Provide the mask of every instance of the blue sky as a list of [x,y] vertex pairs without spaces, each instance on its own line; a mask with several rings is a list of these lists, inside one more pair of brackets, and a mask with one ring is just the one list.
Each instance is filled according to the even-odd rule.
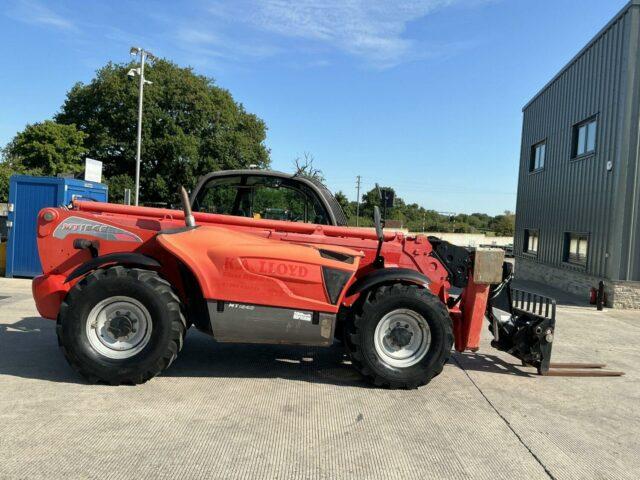
[[393,186],[400,197],[438,211],[499,213],[515,207],[522,107],[627,1],[623,0],[427,0],[388,1],[364,0],[109,1],[79,1],[4,0],[0,8],[0,146],[5,144],[27,124],[50,118],[63,102],[66,92],[77,81],[90,81],[96,69],[108,61],[127,62],[129,47],[136,44],[215,79],[250,110],[265,120],[269,128],[267,140],[274,168],[290,172],[294,158],[310,151],[332,190],[341,190],[355,199],[355,177],[360,174],[365,191],[376,183]]

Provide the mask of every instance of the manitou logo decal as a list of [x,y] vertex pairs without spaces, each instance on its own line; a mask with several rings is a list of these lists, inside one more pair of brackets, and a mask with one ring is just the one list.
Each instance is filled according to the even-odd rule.
[[112,241],[136,242],[141,243],[141,238],[132,233],[117,227],[103,223],[73,216],[66,219],[56,227],[52,237],[63,239],[72,234],[80,234],[99,238]]

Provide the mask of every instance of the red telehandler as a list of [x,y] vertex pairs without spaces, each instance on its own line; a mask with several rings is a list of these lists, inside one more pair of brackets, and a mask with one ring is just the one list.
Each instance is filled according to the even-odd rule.
[[520,291],[512,298],[510,263],[503,263],[503,250],[462,248],[436,238],[383,231],[379,209],[374,210],[375,229],[349,227],[337,201],[325,187],[312,179],[270,171],[242,170],[213,173],[202,178],[189,199],[182,188],[182,210],[139,207],[76,200],[69,206],[42,209],[37,220],[37,241],[44,274],[33,280],[33,294],[41,316],[57,321],[58,341],[69,363],[90,381],[114,384],[140,384],[165,370],[181,351],[186,330],[192,325],[221,342],[330,346],[336,339],[343,342],[356,368],[377,386],[411,389],[427,383],[444,369],[453,344],[457,351],[477,350],[486,315],[494,347],[508,352],[544,374],[554,373],[549,364],[555,325],[555,301]]

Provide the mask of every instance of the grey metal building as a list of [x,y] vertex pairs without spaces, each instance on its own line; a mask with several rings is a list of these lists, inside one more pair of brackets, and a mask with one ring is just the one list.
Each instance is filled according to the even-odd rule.
[[618,307],[640,308],[640,17],[640,0],[631,0],[523,109],[523,125],[516,216],[516,234],[514,244],[517,277],[544,282],[586,296],[590,288],[604,279],[609,304]]

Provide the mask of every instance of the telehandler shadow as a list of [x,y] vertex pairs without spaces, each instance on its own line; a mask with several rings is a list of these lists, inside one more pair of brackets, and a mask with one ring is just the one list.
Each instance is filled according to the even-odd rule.
[[55,322],[39,317],[26,317],[15,323],[11,324],[0,324],[0,374],[30,379],[67,383],[85,383],[81,377],[68,365],[58,347],[55,331]]
[[234,378],[280,378],[290,380],[370,388],[369,384],[352,367],[344,350],[340,344],[329,347],[306,347],[286,345],[239,344],[228,344],[215,342],[211,337],[192,329],[188,332],[184,347],[176,362],[162,375],[170,377],[211,377]]
[[[187,334],[185,345],[175,362],[163,373],[162,377],[245,378],[280,378],[289,380],[367,388],[371,386],[353,369],[340,343],[330,348],[319,347],[301,347],[281,345],[229,344],[219,343],[192,328]],[[55,331],[55,322],[38,317],[26,317],[13,324],[0,324],[0,374],[24,378],[64,383],[86,384],[83,378],[69,366],[58,347]],[[457,363],[463,369],[510,375],[531,376],[525,372],[493,355],[456,353],[452,367]]]
[[[322,348],[267,345],[221,344],[192,328],[188,331],[184,346],[177,359],[161,376],[168,377],[216,377],[239,378],[280,378],[302,381],[366,387],[370,387],[350,365],[344,352],[340,345],[329,348]],[[58,347],[54,322],[40,317],[26,317],[13,324],[0,324],[0,375],[64,383],[86,384],[87,382],[69,366]]]
[[453,354],[456,363],[463,369],[467,371],[474,371],[525,377],[531,377],[536,375],[521,369],[518,365],[510,363],[495,355],[490,354],[465,352],[461,354],[457,352]]
[[[207,336],[197,331],[189,331],[185,347],[176,361],[163,375],[168,376],[250,378],[280,378],[312,382],[354,386],[370,388],[370,386],[352,366],[342,346],[338,344],[328,348],[320,347],[298,347],[281,345],[229,344],[217,343]],[[459,367],[464,369],[504,375],[527,377],[532,375],[494,355],[475,353],[454,353],[456,361],[450,360],[450,367]]]

